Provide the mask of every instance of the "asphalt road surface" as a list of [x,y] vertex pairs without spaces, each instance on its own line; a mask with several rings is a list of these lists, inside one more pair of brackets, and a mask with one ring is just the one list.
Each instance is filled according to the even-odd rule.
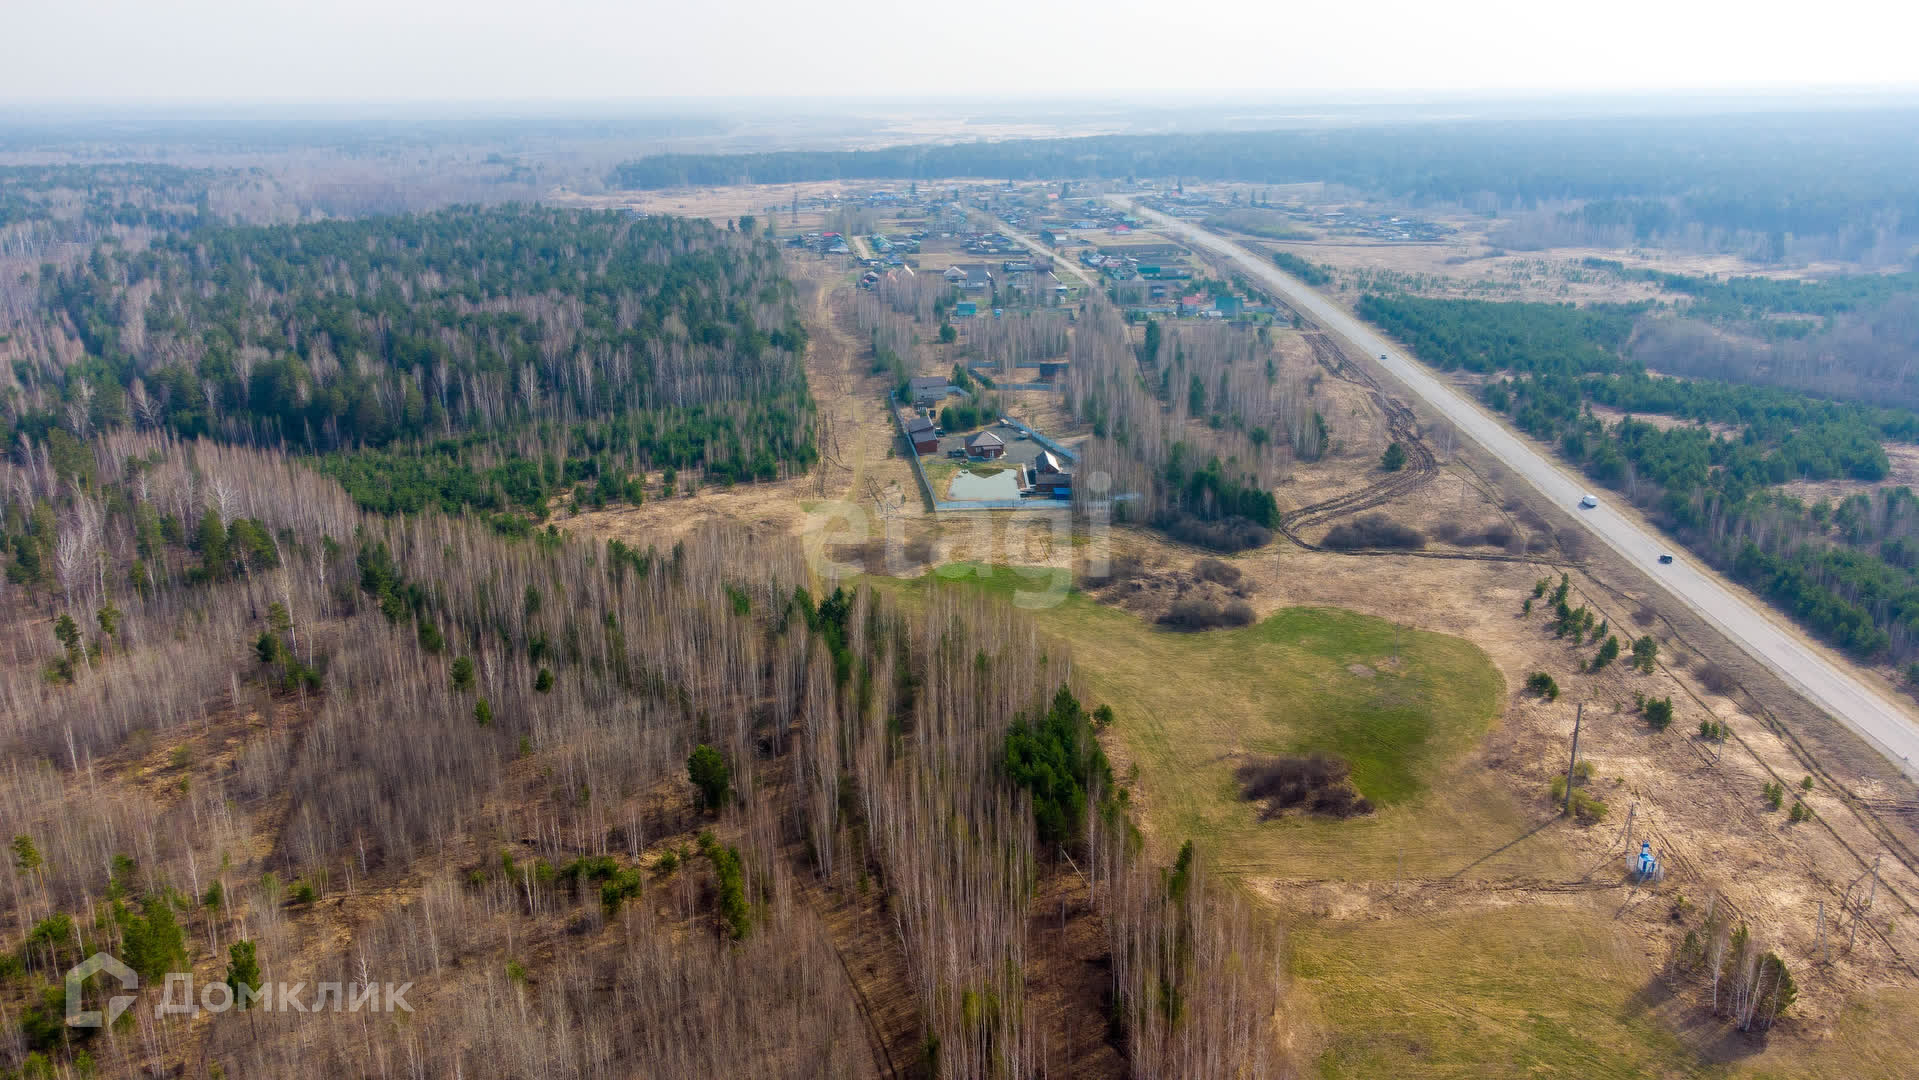
[[[1919,777],[1919,719],[1903,704],[1860,678],[1843,659],[1823,653],[1776,615],[1722,581],[1716,573],[1693,560],[1684,549],[1610,505],[1613,494],[1599,489],[1599,506],[1580,510],[1577,505],[1590,488],[1577,476],[1565,470],[1370,327],[1253,251],[1185,222],[1135,204],[1134,212],[1191,244],[1231,260],[1245,273],[1276,291],[1303,314],[1373,358],[1406,387],[1550,499],[1569,510],[1602,541],[1638,566],[1732,641],[1913,776]],[[1673,564],[1657,563],[1659,554],[1672,554]]]

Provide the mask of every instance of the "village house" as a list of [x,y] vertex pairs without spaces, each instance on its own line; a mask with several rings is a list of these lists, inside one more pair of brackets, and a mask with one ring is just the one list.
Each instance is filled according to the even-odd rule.
[[909,381],[909,392],[913,403],[917,406],[928,406],[937,404],[947,396],[949,388],[949,379],[945,376],[912,377]]
[[985,264],[956,264],[948,268],[944,273],[945,281],[965,291],[982,291],[990,288],[993,280],[992,273]]
[[923,455],[937,453],[940,439],[932,422],[923,417],[916,416],[907,421],[905,425],[906,436],[916,452]]
[[1006,448],[1003,440],[991,431],[979,431],[966,439],[966,452],[969,457],[979,459],[996,459],[1004,454]]

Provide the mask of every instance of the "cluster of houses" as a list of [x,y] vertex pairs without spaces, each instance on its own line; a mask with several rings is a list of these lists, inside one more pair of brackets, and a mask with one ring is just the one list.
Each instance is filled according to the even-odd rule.
[[1026,296],[1043,303],[1057,303],[1068,295],[1068,288],[1053,271],[1050,258],[1038,256],[1002,261],[997,269],[985,263],[955,264],[942,272],[947,283],[960,291],[961,295],[990,293],[997,289],[1016,296]]
[[1080,253],[1079,262],[1114,281],[1128,281],[1138,278],[1167,281],[1188,280],[1193,276],[1193,271],[1180,260],[1188,252],[1173,244],[1144,244],[1121,247],[1087,248]]
[[882,234],[874,234],[868,238],[869,245],[876,254],[897,256],[907,254],[918,254],[926,234],[923,230],[889,236]]
[[1218,295],[1194,294],[1181,296],[1170,286],[1154,284],[1142,293],[1120,297],[1130,315],[1137,316],[1165,315],[1186,318],[1234,319],[1263,314],[1277,314],[1279,310],[1270,304],[1251,301],[1238,295]]
[[823,255],[841,255],[850,253],[846,238],[840,232],[829,231],[825,232],[811,232],[789,238],[789,246],[813,251]]
[[969,253],[981,255],[998,255],[1017,254],[1023,252],[1023,246],[1013,238],[997,232],[974,231],[959,234],[962,249]]

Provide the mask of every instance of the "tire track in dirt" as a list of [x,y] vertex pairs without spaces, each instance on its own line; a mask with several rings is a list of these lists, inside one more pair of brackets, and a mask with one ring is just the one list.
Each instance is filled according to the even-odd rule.
[[[1277,529],[1291,542],[1309,551],[1327,550],[1300,537],[1299,530],[1367,510],[1412,493],[1435,479],[1438,469],[1436,457],[1420,436],[1417,418],[1410,407],[1386,394],[1372,375],[1347,359],[1341,348],[1324,333],[1315,329],[1302,335],[1313,351],[1315,360],[1335,378],[1364,389],[1385,418],[1391,438],[1407,451],[1406,466],[1381,480],[1358,489],[1283,514]],[[1459,557],[1484,558],[1461,552]],[[1417,554],[1412,552],[1392,552],[1396,554]]]

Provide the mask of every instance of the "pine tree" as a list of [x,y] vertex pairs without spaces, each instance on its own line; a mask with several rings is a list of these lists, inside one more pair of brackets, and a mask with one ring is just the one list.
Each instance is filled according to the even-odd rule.
[[701,806],[717,811],[726,801],[730,787],[730,770],[723,756],[715,748],[702,743],[691,754],[688,761],[688,776],[699,792]]
[[227,968],[226,979],[236,1005],[243,1010],[250,1007],[252,994],[259,990],[261,974],[257,960],[255,943],[250,940],[241,940],[233,943],[229,948],[229,963]]

